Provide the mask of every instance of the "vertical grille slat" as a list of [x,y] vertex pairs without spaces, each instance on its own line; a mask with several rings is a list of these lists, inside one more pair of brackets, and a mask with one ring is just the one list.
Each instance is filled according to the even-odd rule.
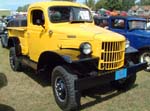
[[125,41],[120,41],[118,42],[102,42],[102,44],[101,49],[103,50],[101,54],[100,65],[99,69],[102,70],[111,70],[119,68],[123,66],[124,62],[125,45]]

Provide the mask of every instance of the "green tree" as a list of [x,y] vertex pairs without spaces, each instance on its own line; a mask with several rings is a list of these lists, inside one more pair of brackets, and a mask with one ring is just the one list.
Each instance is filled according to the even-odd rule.
[[128,10],[133,6],[135,5],[135,0],[122,0],[122,10],[128,11],[126,10]]
[[96,10],[102,8],[106,8],[107,10],[108,7],[106,5],[107,0],[98,0],[95,5]]
[[139,4],[144,5],[150,5],[150,0],[140,0],[141,3]]
[[122,9],[122,0],[98,0],[95,6],[97,8],[95,9],[104,8],[110,10],[115,10],[113,9],[118,10]]
[[77,0],[51,0],[54,1],[71,1],[72,2]]
[[115,10],[113,9],[118,10],[123,10],[127,11],[129,9],[136,4],[135,3],[136,0],[98,0],[95,6],[97,8],[95,9],[104,8],[110,10]]
[[20,5],[17,9],[17,11],[20,12],[26,12],[28,10],[29,4],[25,5],[21,7]]
[[120,0],[107,0],[106,5],[106,7],[110,10],[118,10],[122,9],[122,1]]
[[95,0],[85,0],[85,4],[93,10],[95,10]]

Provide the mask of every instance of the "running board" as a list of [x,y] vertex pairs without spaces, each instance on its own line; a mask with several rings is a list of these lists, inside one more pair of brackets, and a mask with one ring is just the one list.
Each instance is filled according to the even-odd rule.
[[28,59],[30,58],[23,57],[21,61],[22,63],[30,67],[35,70],[37,70],[37,63],[36,63],[32,61]]

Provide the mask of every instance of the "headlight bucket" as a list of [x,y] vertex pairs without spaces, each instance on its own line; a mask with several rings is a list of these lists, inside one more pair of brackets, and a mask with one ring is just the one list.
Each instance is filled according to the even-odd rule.
[[127,38],[126,41],[125,48],[128,48],[130,46],[130,42]]
[[92,47],[90,43],[86,42],[84,44],[83,42],[80,46],[80,52],[85,55],[90,55],[92,52]]

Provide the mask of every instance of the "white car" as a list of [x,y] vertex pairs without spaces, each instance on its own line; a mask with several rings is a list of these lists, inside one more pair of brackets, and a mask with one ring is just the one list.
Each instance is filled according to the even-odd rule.
[[0,22],[0,34],[3,33],[4,29],[5,29],[6,25],[1,19]]

